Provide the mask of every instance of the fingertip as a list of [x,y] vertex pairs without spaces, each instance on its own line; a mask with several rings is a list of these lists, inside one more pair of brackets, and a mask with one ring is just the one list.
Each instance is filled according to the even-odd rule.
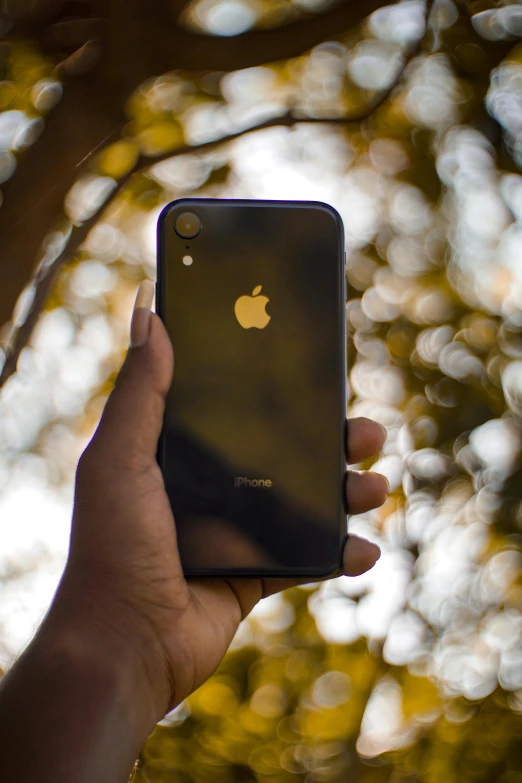
[[346,456],[348,464],[354,464],[373,456],[380,452],[385,442],[387,435],[386,429],[381,424],[366,417],[359,417],[347,420]]
[[390,487],[388,480],[380,473],[371,471],[361,472],[349,470],[346,475],[346,500],[348,512],[353,515],[362,513],[380,507],[386,501]]
[[358,576],[370,570],[381,557],[381,550],[378,545],[363,538],[350,534],[345,547],[343,559],[344,574],[348,576]]
[[367,480],[370,484],[372,493],[374,497],[375,507],[383,505],[387,498],[391,488],[388,478],[382,474],[376,471],[369,471],[364,474],[367,478]]
[[383,446],[387,438],[387,429],[379,422],[374,422],[379,428],[381,432],[382,438],[382,444]]

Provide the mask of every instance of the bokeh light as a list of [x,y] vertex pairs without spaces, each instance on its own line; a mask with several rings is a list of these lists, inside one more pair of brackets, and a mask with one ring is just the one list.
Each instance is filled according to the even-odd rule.
[[[455,780],[517,783],[522,771],[519,749],[522,724],[522,423],[522,96],[521,12],[518,4],[468,10],[449,0],[435,0],[430,13],[430,33],[424,44],[425,5],[415,0],[380,7],[359,26],[294,58],[266,63],[227,72],[156,74],[135,89],[125,107],[128,122],[122,136],[98,151],[67,193],[63,222],[50,227],[34,279],[20,293],[13,318],[0,332],[1,346],[23,324],[34,301],[38,280],[55,263],[78,227],[89,228],[75,255],[62,266],[14,373],[0,390],[0,582],[0,665],[6,667],[32,636],[56,588],[67,552],[75,466],[98,421],[127,348],[130,313],[139,280],[155,275],[156,220],[166,202],[184,196],[324,200],[338,209],[345,225],[349,416],[369,416],[385,425],[389,434],[381,455],[354,467],[382,472],[392,488],[383,507],[349,519],[349,531],[379,543],[383,556],[369,573],[300,587],[262,601],[241,625],[221,669],[195,694],[166,717],[145,746],[135,783],[174,780],[336,781],[399,782]],[[67,88],[44,57],[21,45],[13,50],[0,85],[0,184],[15,178],[24,153],[46,130],[47,115],[61,105]],[[325,0],[297,0],[285,4],[248,0],[194,0],[179,23],[192,30],[225,38],[302,20],[329,9]]]

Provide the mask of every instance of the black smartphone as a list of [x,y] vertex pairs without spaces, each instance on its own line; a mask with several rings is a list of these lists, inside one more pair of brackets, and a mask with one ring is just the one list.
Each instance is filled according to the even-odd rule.
[[340,567],[346,530],[345,477],[346,357],[345,314],[344,231],[340,215],[326,203],[309,202],[201,199],[174,200],[162,210],[158,223],[157,311],[165,324],[175,351],[175,372],[167,403],[158,456],[174,515],[182,564],[186,576],[325,577]]

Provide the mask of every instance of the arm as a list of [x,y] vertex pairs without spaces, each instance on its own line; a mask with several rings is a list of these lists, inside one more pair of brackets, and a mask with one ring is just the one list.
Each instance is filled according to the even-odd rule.
[[[138,754],[157,721],[204,682],[219,665],[242,620],[262,598],[300,583],[289,579],[235,579],[185,580],[179,559],[174,518],[155,454],[163,421],[165,397],[172,381],[173,350],[161,320],[150,312],[154,287],[149,283],[141,286],[131,329],[131,346],[96,433],[81,458],[77,473],[70,549],[66,568],[51,609],[31,644],[0,683],[0,772],[2,780],[18,783],[126,783]],[[353,514],[381,505],[387,495],[387,481],[376,473],[350,473],[348,501]],[[355,464],[377,452],[384,442],[383,428],[366,418],[350,421],[350,458]],[[381,553],[376,545],[351,535],[344,549],[344,574],[359,575],[373,566]]]
[[0,767],[2,780],[11,783],[23,783],[31,781],[49,781],[59,783],[126,783],[134,763],[157,720],[141,659],[131,645],[120,643],[113,634],[82,624],[76,628],[72,620],[61,622],[52,613],[46,620],[36,637],[0,683]]

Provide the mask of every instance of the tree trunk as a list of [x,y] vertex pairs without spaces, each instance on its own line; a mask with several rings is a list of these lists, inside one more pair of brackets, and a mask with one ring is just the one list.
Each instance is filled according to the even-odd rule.
[[66,89],[61,102],[48,116],[44,134],[23,156],[12,178],[4,188],[4,202],[0,210],[0,278],[2,282],[0,289],[0,325],[10,320],[14,306],[21,291],[29,281],[33,270],[40,257],[42,243],[63,210],[64,197],[81,172],[87,169],[89,154],[109,136],[118,137],[124,121],[121,102],[108,102],[100,92],[97,79],[92,76],[80,80]]

